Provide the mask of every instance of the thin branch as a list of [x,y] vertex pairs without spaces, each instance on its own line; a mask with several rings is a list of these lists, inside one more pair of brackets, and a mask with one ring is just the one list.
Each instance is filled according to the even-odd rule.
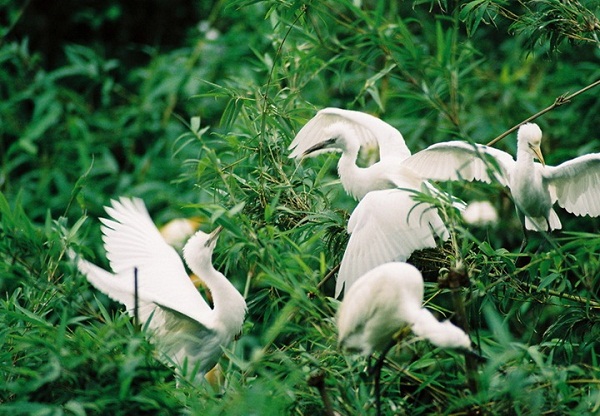
[[[439,287],[449,287],[453,302],[455,315],[458,326],[466,333],[470,334],[467,315],[461,288],[469,284],[469,278],[466,269],[461,264],[454,267],[450,268],[447,278],[443,279],[439,282]],[[472,394],[477,394],[479,389],[477,377],[478,371],[478,363],[474,356],[475,355],[465,354],[465,363],[467,371],[467,385]]]
[[336,274],[340,267],[340,264],[339,264],[334,267],[334,268],[330,270],[324,278],[318,283],[317,288],[319,290],[321,290],[322,286],[331,278]]
[[487,146],[492,146],[502,139],[510,134],[516,130],[522,125],[533,120],[542,115],[554,109],[555,108],[568,103],[575,97],[580,94],[585,92],[599,85],[600,85],[600,79],[570,95],[564,94],[556,98],[553,104],[537,113],[529,117],[505,132],[500,135],[488,143]]
[[324,414],[327,416],[335,416],[336,413],[333,411],[333,407],[325,386],[325,373],[322,371],[318,371],[310,376],[308,380],[308,384],[309,386],[317,388],[320,394],[324,407]]
[[598,309],[600,308],[600,303],[583,297],[553,290],[551,289],[541,288],[537,285],[533,284],[529,284],[525,282],[519,282],[519,284],[529,289],[535,290],[540,293],[544,293],[548,295],[576,302],[581,304],[588,305],[593,308]]

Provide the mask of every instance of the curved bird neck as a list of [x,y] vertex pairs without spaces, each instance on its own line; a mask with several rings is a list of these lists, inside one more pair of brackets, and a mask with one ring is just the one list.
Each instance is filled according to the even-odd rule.
[[211,265],[199,268],[190,266],[191,270],[203,281],[210,292],[213,300],[213,313],[211,319],[216,328],[225,327],[228,333],[239,331],[243,323],[246,310],[246,303],[244,299],[238,291],[224,275],[218,271]]
[[352,153],[348,152],[343,152],[338,164],[338,173],[343,186],[346,192],[359,201],[369,190],[369,184],[367,168],[361,168],[356,163],[358,153],[358,149]]
[[519,143],[517,150],[516,160],[517,164],[526,165],[533,165],[534,163],[534,157],[527,147],[526,143],[522,145]]

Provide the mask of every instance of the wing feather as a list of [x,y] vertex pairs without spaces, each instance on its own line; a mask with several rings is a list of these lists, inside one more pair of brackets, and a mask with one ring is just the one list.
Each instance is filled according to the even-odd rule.
[[122,198],[118,201],[112,201],[112,207],[106,207],[107,212],[113,219],[101,219],[104,245],[114,275],[100,269],[103,273],[88,266],[82,270],[94,286],[112,298],[126,305],[130,311],[133,307],[134,277],[134,267],[138,267],[138,292],[140,301],[161,306],[185,315],[203,325],[211,326],[209,319],[212,310],[197,290],[188,275],[181,259],[174,249],[165,242],[150,217],[141,199]]
[[555,167],[547,166],[543,173],[544,177],[550,188],[550,191],[553,198],[559,205],[575,215],[600,216],[600,153],[594,153],[592,154],[584,155],[563,163]]
[[348,231],[351,235],[341,263],[336,285],[336,298],[345,286],[345,293],[358,278],[378,265],[393,261],[406,261],[415,250],[436,246],[436,236],[446,240],[448,236],[447,229],[438,214],[436,209],[431,205],[414,201],[411,192],[399,189],[372,191],[362,199],[353,212],[348,223]]
[[346,124],[353,132],[359,141],[361,148],[378,148],[381,160],[388,158],[396,158],[405,159],[411,154],[400,132],[389,124],[378,118],[362,112],[329,107],[321,110],[303,126],[289,146],[290,158],[299,158],[310,148],[331,138],[327,128],[336,123]]
[[508,184],[509,173],[516,162],[508,153],[488,146],[459,141],[450,141],[432,145],[406,159],[403,163],[426,179],[443,181],[452,180],[464,180],[471,181],[475,180],[489,182],[494,178],[504,185]]

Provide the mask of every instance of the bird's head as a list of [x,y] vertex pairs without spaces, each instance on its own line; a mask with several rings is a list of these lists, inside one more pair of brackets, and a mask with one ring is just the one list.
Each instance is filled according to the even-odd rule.
[[348,144],[348,139],[347,135],[351,133],[352,127],[346,123],[336,122],[325,129],[325,135],[328,139],[315,144],[303,153],[303,157],[311,157],[323,153],[334,151],[343,152],[347,150]]
[[183,249],[183,254],[188,264],[196,264],[206,262],[211,263],[212,254],[218,238],[219,233],[222,231],[223,227],[220,226],[208,234],[200,230],[198,231],[188,240]]
[[439,322],[427,309],[422,309],[420,314],[415,319],[413,323],[412,330],[417,336],[427,339],[433,344],[441,348],[455,348],[467,350],[471,350],[471,341],[468,335],[460,328],[449,321]]
[[545,163],[541,149],[542,132],[540,128],[537,124],[533,123],[526,123],[519,128],[517,136],[518,146],[524,149],[539,160],[542,165],[545,165]]

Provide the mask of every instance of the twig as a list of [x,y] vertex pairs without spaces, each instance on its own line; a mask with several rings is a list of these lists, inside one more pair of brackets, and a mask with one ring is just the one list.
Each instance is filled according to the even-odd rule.
[[138,268],[134,266],[134,324],[137,329],[138,326],[140,321],[139,320],[139,302],[138,281]]
[[317,289],[320,290],[325,283],[339,270],[340,266],[340,264],[339,264],[334,267],[334,268],[330,270],[327,274],[317,285]]
[[524,282],[519,282],[520,285],[524,286],[529,289],[532,289],[539,292],[544,293],[551,296],[557,297],[576,302],[582,304],[589,304],[593,308],[600,309],[600,303],[597,302],[590,299],[587,299],[580,296],[574,295],[569,294],[550,289],[541,288],[537,285]]
[[533,120],[542,115],[554,109],[555,108],[568,103],[575,97],[580,94],[585,92],[595,87],[600,84],[600,79],[570,95],[564,94],[556,98],[553,104],[548,107],[529,117],[505,132],[500,135],[488,143],[487,146],[492,146],[502,139],[510,134],[516,130],[522,125]]
[[323,401],[325,414],[327,416],[335,416],[331,402],[326,390],[325,385],[325,375],[323,371],[318,371],[310,376],[307,382],[309,386],[317,388]]
[[[450,268],[446,281],[440,281],[440,287],[446,286],[450,289],[458,326],[466,333],[469,334],[469,328],[466,311],[461,291],[462,287],[469,284],[469,278],[465,268],[460,264],[455,267]],[[477,394],[478,390],[477,373],[478,363],[476,357],[473,355],[465,353],[465,364],[467,371],[467,385],[472,394]]]

